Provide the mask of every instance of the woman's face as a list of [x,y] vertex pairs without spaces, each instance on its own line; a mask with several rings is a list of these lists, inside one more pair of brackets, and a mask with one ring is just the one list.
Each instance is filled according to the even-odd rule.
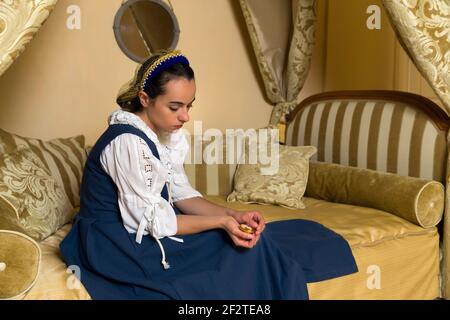
[[142,91],[138,94],[144,110],[136,114],[141,117],[153,131],[157,133],[161,131],[173,132],[181,128],[190,118],[188,113],[195,99],[196,87],[195,80],[189,80],[185,78],[180,78],[169,81],[165,86],[165,94],[157,96],[154,100],[150,99],[146,93]]

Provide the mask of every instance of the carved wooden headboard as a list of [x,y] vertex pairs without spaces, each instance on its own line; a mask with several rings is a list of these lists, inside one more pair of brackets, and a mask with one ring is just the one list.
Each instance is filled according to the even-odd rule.
[[58,0],[0,0],[0,77],[23,51],[27,45],[31,40],[46,20],[56,4]]

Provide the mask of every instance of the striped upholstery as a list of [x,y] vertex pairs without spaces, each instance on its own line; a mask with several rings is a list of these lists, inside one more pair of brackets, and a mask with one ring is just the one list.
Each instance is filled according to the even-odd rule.
[[[184,168],[192,187],[204,195],[219,195],[226,196],[232,191],[233,185],[233,177],[237,167],[237,151],[233,155],[228,153],[224,142],[222,148],[218,149],[219,151],[218,159],[224,159],[218,164],[206,164],[202,155],[206,153],[210,154],[214,154],[214,144],[216,140],[214,138],[210,141],[200,143],[201,137],[197,138],[198,143],[194,143],[195,137],[191,135],[190,140],[190,155],[185,162]],[[234,159],[233,161],[226,161],[227,158]],[[227,162],[231,162],[233,164],[227,164]]]
[[318,148],[318,152],[311,160],[352,166],[394,173],[404,176],[420,177],[445,182],[445,176],[447,151],[446,128],[440,128],[429,114],[417,105],[394,100],[391,95],[390,99],[376,98],[373,93],[367,99],[360,95],[354,98],[329,98],[325,95],[318,95],[308,99],[308,103],[300,105],[288,118],[286,129],[286,145],[313,145]]
[[38,156],[45,166],[50,172],[52,177],[63,187],[73,207],[78,207],[80,202],[79,194],[84,165],[87,157],[85,149],[85,141],[84,136],[80,135],[75,137],[54,139],[49,141],[44,141],[37,139],[22,137],[5,131],[0,129],[0,155],[12,152],[18,149],[24,149],[29,148]]

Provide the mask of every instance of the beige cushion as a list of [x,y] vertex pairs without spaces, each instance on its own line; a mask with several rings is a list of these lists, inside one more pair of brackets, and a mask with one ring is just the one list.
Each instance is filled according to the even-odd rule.
[[[242,211],[260,211],[268,222],[293,219],[306,219],[318,222],[340,234],[348,241],[356,260],[360,271],[351,275],[307,285],[311,299],[355,299],[359,300],[400,299],[435,299],[438,295],[439,237],[436,228],[422,228],[394,215],[375,209],[331,202],[305,197],[304,200],[306,208],[302,210],[293,210],[273,205],[243,204],[239,202],[226,202],[226,196],[208,196],[204,198],[221,206],[225,206]],[[38,300],[47,299],[90,299],[88,293],[75,276],[67,271],[67,267],[60,257],[59,245],[70,230],[72,225],[68,224],[60,229],[57,233],[39,243],[42,251],[41,272],[36,283],[24,299]],[[381,289],[368,289],[367,284],[373,274],[373,267],[379,267],[381,271]]]
[[42,162],[53,178],[62,186],[64,191],[67,195],[73,207],[79,206],[79,195],[81,179],[84,167],[87,157],[85,147],[85,139],[83,135],[67,138],[59,138],[48,141],[41,140],[32,138],[28,138],[13,134],[0,129],[0,155],[12,152],[18,149],[30,148],[34,153]]
[[18,232],[4,230],[0,230],[0,299],[20,299],[32,288],[35,283],[39,273],[39,269],[41,258],[41,251],[39,245],[32,239]]
[[426,228],[436,226],[442,218],[444,206],[444,187],[441,183],[436,181],[413,177],[400,176],[396,174],[380,172],[373,170],[328,163],[311,161],[309,178],[305,196],[329,201],[368,207],[385,211],[394,214],[415,224]]
[[54,234],[43,241],[39,242],[42,253],[41,265],[40,270],[40,274],[34,286],[26,295],[23,299],[30,300],[89,300],[91,298],[83,285],[76,276],[83,277],[76,265],[68,267],[62,259],[59,246],[61,242],[67,235],[73,226],[70,223],[61,228]]
[[36,240],[41,240],[49,236],[55,232],[63,225],[72,219],[74,215],[74,208],[71,203],[62,186],[52,176],[52,175],[41,160],[31,148],[17,150],[0,157],[0,229],[5,229],[18,231],[26,234]]
[[234,180],[234,190],[227,198],[228,202],[238,201],[246,203],[274,204],[293,209],[301,209],[305,208],[302,198],[307,184],[308,176],[308,168],[309,158],[318,150],[313,146],[284,146],[280,145],[278,159],[278,170],[272,174],[268,175],[263,174],[263,169],[268,167],[267,165],[255,164],[243,164],[238,166]]

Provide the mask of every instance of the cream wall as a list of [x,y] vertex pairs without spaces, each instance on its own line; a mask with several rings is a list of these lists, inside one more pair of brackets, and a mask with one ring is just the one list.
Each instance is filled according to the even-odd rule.
[[[324,91],[347,90],[395,90],[416,93],[428,98],[445,110],[442,103],[417,69],[400,44],[390,23],[381,0],[350,0],[334,1],[326,0],[328,3],[325,52],[326,56],[324,66]],[[381,30],[369,30],[365,24],[370,15],[365,11],[371,5],[377,5],[381,10]]]
[[[112,30],[114,16],[122,0],[59,0],[55,9],[39,32],[16,62],[0,78],[0,128],[19,134],[47,139],[84,133],[89,144],[93,143],[105,128],[108,114],[117,108],[114,101],[119,87],[130,78],[136,65],[122,53],[116,44]],[[171,0],[182,31],[178,47],[189,57],[196,72],[197,82],[197,99],[191,113],[193,120],[203,120],[203,127],[219,129],[261,127],[268,123],[272,107],[263,97],[263,90],[239,7],[238,0]],[[65,26],[69,15],[66,11],[69,5],[78,5],[81,10],[81,30],[70,30]],[[192,130],[193,126],[192,120],[187,129]]]

